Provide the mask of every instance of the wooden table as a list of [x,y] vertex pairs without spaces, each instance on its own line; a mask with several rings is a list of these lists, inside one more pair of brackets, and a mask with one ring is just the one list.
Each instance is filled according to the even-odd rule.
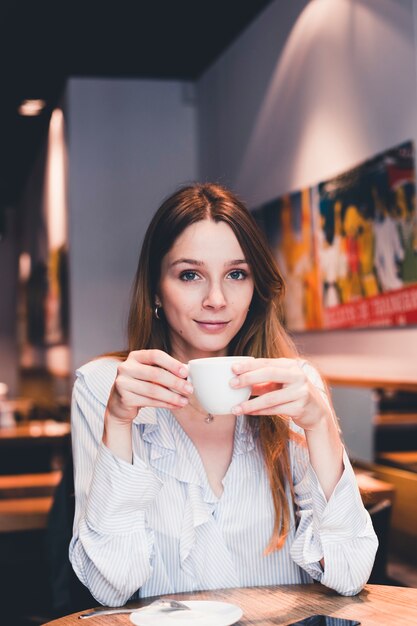
[[48,473],[28,474],[5,476],[0,476],[0,533],[10,533],[26,531],[40,530],[46,528],[49,512],[53,503],[54,492],[62,476],[62,471],[53,471]]
[[27,444],[31,445],[38,444],[49,443],[54,440],[62,440],[67,438],[70,433],[70,424],[66,422],[60,422],[53,420],[34,420],[8,427],[0,427],[0,447],[6,446]]
[[63,462],[68,452],[70,444],[70,423],[49,420],[32,420],[9,427],[0,427],[0,475],[43,473],[62,468]]
[[0,427],[0,533],[8,533],[43,530],[46,526],[49,512],[52,506],[54,492],[62,476],[61,470],[70,442],[70,424],[51,420],[37,420],[9,427]]
[[417,472],[417,451],[402,451],[398,452],[382,452],[378,454],[378,461],[383,463],[387,463],[396,467],[400,469],[403,469],[408,471]]
[[62,470],[56,470],[44,473],[9,475],[0,476],[0,502],[8,499],[46,497],[53,496],[56,488],[62,477]]
[[[244,588],[182,594],[167,596],[181,600],[212,600],[229,602],[240,606],[245,614],[237,624],[241,626],[284,626],[313,614],[326,614],[335,617],[358,620],[365,626],[417,626],[417,589],[374,585],[367,585],[359,595],[352,597],[344,597],[318,584],[306,585]],[[98,616],[85,620],[78,620],[79,612],[50,622],[48,626],[95,626],[130,625],[129,615]],[[147,605],[152,599],[148,598],[138,603],[132,603],[131,606],[137,607]]]
[[393,502],[395,497],[395,489],[392,484],[378,479],[373,476],[371,472],[359,467],[354,467],[354,470],[357,482],[364,505],[369,508],[387,499]]
[[0,500],[0,533],[10,533],[26,531],[41,530],[46,528],[49,513],[53,503],[53,497],[35,497],[33,498],[21,498]]

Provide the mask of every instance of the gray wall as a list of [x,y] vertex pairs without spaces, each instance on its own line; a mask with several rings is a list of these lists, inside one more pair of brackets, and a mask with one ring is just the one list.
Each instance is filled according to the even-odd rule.
[[[296,0],[285,3],[275,0],[199,81],[197,87],[199,118],[199,161],[203,178],[220,180],[234,188],[252,207],[288,191],[313,184],[339,173],[388,148],[409,139],[416,139],[417,115],[416,57],[413,6],[413,0]],[[362,354],[392,357],[392,366],[407,358],[409,367],[416,375],[417,329],[405,329],[344,331],[301,334],[296,339],[304,353],[311,354]]]
[[71,326],[71,352],[73,369],[98,354],[125,347],[125,326],[130,289],[144,232],[153,214],[163,198],[181,184],[196,178],[196,122],[192,85],[174,81],[72,79],[68,83],[66,97],[66,118],[68,129],[69,171],[69,223]]
[[359,387],[337,386],[332,387],[332,398],[335,411],[340,420],[340,426],[342,430],[344,443],[350,458],[370,462],[374,461],[374,436],[373,417],[376,411],[377,402],[373,390]]

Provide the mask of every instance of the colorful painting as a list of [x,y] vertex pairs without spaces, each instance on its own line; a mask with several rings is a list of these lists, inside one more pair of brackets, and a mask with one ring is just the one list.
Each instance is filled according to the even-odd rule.
[[285,319],[288,329],[295,331],[357,327],[410,325],[417,323],[417,218],[415,196],[414,148],[412,142],[407,142],[380,155],[341,175],[310,188],[286,195],[263,205],[254,211],[255,217],[265,231],[286,282]]

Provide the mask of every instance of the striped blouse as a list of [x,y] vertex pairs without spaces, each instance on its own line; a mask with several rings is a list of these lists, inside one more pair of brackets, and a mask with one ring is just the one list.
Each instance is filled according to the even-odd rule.
[[[113,455],[101,441],[105,408],[116,375],[117,361],[105,358],[89,363],[78,370],[73,392],[72,423],[76,507],[70,557],[75,573],[100,603],[112,606],[122,605],[131,598],[216,588],[320,582],[344,595],[353,595],[359,592],[369,577],[377,546],[377,540],[368,513],[364,509],[350,462],[344,452],[344,472],[328,502],[309,462],[307,448],[292,441],[289,445],[296,506],[292,508],[291,531],[283,548],[265,557],[264,552],[273,531],[274,513],[269,483],[258,441],[244,416],[237,417],[232,460],[223,481],[224,491],[219,499],[210,488],[200,455],[169,409],[141,409],[133,423],[133,463],[129,464]],[[303,362],[310,380],[325,394],[323,384],[315,369]],[[323,557],[326,563],[324,572],[319,562]]]

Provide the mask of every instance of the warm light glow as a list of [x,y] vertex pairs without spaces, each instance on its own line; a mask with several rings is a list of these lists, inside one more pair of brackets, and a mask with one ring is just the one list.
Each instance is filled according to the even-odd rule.
[[63,112],[59,109],[55,109],[52,114],[50,122],[48,140],[48,148],[46,170],[45,193],[48,239],[50,250],[55,250],[67,243],[67,209],[66,186],[66,157],[64,127],[64,119]]
[[22,282],[26,282],[29,278],[31,270],[31,256],[26,252],[22,252],[19,257],[19,277]]
[[36,116],[41,114],[46,105],[45,101],[41,99],[26,99],[19,105],[18,110],[19,114],[23,116]]
[[48,349],[46,355],[46,363],[48,371],[54,375],[60,377],[60,376],[64,377],[69,375],[71,371],[70,354],[69,347],[65,345],[56,345],[58,346],[53,346]]

